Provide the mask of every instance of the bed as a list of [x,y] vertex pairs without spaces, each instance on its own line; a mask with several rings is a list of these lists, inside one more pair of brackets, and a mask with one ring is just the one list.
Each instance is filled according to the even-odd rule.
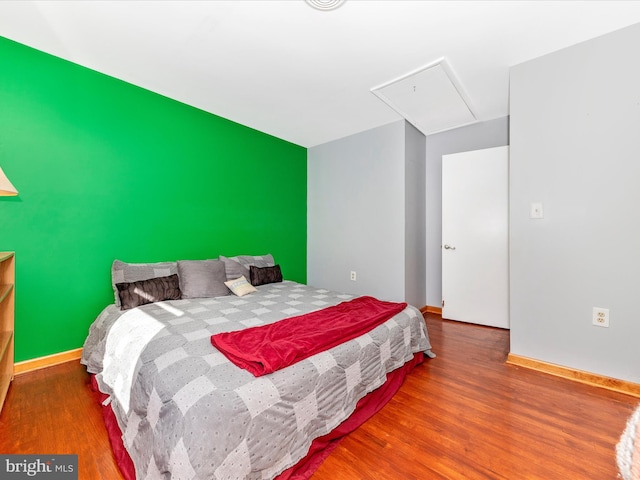
[[[409,305],[365,334],[261,377],[237,366],[212,345],[212,335],[269,325],[287,318],[298,317],[352,301],[355,297],[285,280],[274,273],[275,264],[270,256],[241,256],[214,260],[219,280],[238,283],[245,275],[229,279],[240,273],[259,273],[250,293],[239,296],[221,289],[221,285],[202,287],[203,269],[194,276],[192,267],[204,265],[195,261],[181,269],[181,262],[157,264],[128,264],[113,262],[112,275],[116,303],[105,308],[90,327],[81,359],[103,396],[105,407],[115,421],[111,431],[114,448],[125,447],[118,461],[126,478],[149,479],[263,479],[308,478],[336,440],[377,411],[400,386],[405,375],[427,355],[433,356],[425,323],[420,311]],[[120,286],[148,281],[140,277],[171,278],[179,277],[180,299],[172,299],[171,287],[147,303],[124,309]],[[206,279],[212,278],[209,262]],[[365,406],[371,397],[374,406]]]

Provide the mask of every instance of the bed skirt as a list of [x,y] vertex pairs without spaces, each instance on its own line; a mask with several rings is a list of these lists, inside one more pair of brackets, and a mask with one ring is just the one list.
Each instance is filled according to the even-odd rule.
[[[343,422],[328,434],[317,438],[313,441],[307,455],[296,464],[278,475],[274,480],[308,480],[322,463],[337,446],[341,440],[364,423],[387,404],[400,388],[406,377],[415,367],[424,361],[424,352],[417,352],[412,359],[399,368],[387,374],[387,379],[384,384],[364,397],[357,403],[355,411]],[[95,375],[91,375],[91,389],[98,394],[98,398],[102,406],[102,412],[115,460],[125,480],[136,480],[134,465],[123,444],[122,435],[114,413],[109,404],[105,405],[106,395],[99,391]]]

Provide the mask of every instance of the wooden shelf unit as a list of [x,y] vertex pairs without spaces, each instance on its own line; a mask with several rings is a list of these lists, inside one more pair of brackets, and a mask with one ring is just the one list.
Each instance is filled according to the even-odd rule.
[[14,323],[15,291],[14,287],[15,279],[15,258],[13,252],[0,252],[0,413],[2,409],[9,386],[13,378],[14,372]]

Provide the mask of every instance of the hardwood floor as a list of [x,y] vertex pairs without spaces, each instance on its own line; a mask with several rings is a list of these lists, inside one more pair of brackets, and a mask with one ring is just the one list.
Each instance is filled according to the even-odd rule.
[[15,453],[26,454],[78,454],[79,480],[123,480],[113,457],[102,417],[101,408],[94,393],[90,390],[88,373],[77,360],[18,376],[14,380],[10,388],[5,405],[0,416],[0,453],[5,454]]
[[[509,341],[508,331],[441,320],[437,315],[426,314],[428,329],[437,358],[429,360],[412,372],[397,395],[380,412],[342,442],[310,480],[401,479],[479,479],[604,480],[617,478],[614,449],[628,417],[639,402],[637,398],[505,364]],[[76,361],[18,376],[11,387],[0,420],[0,453],[75,453],[79,455],[80,479],[121,480],[110,449],[99,406],[88,386],[88,375]]]

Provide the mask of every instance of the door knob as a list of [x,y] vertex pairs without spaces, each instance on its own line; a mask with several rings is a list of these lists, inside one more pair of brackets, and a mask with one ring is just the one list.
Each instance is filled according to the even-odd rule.
[[448,245],[449,244],[445,244],[444,247],[444,249],[451,250],[455,250],[456,248],[456,247]]

